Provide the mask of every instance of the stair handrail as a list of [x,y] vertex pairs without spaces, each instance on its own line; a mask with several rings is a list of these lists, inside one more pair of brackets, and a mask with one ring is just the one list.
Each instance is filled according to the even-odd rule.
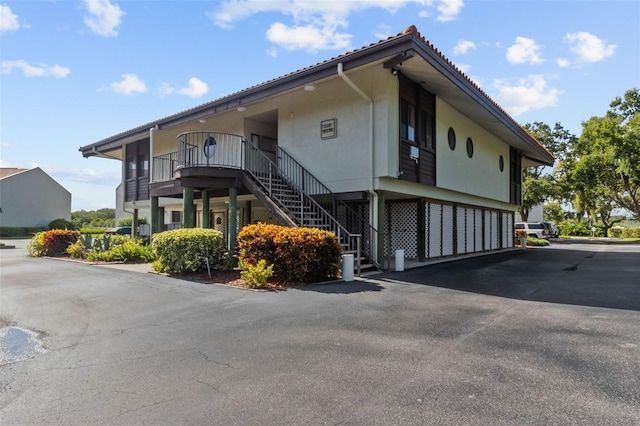
[[[269,171],[262,170],[252,167],[253,161],[245,159],[244,170],[251,174],[257,183],[269,192],[269,196],[272,196],[272,185],[275,171],[277,177],[284,180],[300,197],[301,209],[305,201],[313,206],[315,211],[321,214],[322,218],[328,221],[331,229],[336,235],[339,241],[343,242],[349,247],[349,251],[357,254],[356,263],[359,274],[361,266],[360,245],[361,234],[350,233],[336,218],[309,195],[289,176],[272,160],[250,140],[245,139],[245,143],[248,149],[244,150],[247,157],[252,151],[258,155],[262,161],[269,165]],[[287,208],[285,204],[276,198],[282,207],[296,218],[296,213]],[[304,227],[304,221],[302,215],[300,222]]]
[[[351,215],[359,224],[358,228],[369,230],[369,249],[373,251],[373,245],[371,239],[379,232],[363,216],[343,201],[313,174],[303,166],[291,155],[278,145],[276,152],[279,161],[280,159],[286,165],[290,164],[295,170],[291,172],[285,171],[284,175],[291,176],[300,176],[301,182],[297,185],[301,186],[303,191],[310,195],[326,195],[330,197],[331,213],[335,216],[339,207],[344,208],[347,215]],[[283,169],[282,165],[278,165],[279,169]],[[369,254],[373,259],[373,253]]]

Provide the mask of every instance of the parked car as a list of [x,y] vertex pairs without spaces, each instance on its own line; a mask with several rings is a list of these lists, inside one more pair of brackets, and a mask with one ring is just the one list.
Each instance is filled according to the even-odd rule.
[[544,239],[550,238],[549,237],[546,230],[543,224],[538,222],[515,222],[515,229],[517,230],[522,229],[527,231],[527,235],[532,237]]
[[116,227],[105,230],[105,234],[110,235],[131,235],[131,226],[123,226],[119,227]]
[[559,230],[555,224],[554,222],[542,222],[543,226],[544,225],[548,232],[548,236],[551,238],[557,238],[559,235]]

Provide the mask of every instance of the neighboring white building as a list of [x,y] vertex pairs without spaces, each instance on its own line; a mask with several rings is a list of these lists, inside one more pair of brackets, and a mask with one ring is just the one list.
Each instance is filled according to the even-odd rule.
[[6,168],[0,168],[0,227],[34,227],[47,226],[52,220],[60,218],[71,220],[71,193],[68,191],[41,169],[37,167],[32,169]]
[[261,221],[296,226],[313,226],[336,231],[348,251],[358,246],[371,263],[379,263],[398,249],[404,249],[406,257],[422,260],[512,248],[514,213],[521,201],[521,168],[539,164],[553,165],[554,157],[472,81],[436,49],[413,26],[392,37],[221,98],[79,148],[84,157],[119,158],[123,163],[123,204],[127,210],[145,211],[155,233],[179,223],[184,227],[203,226],[223,230],[233,246],[236,232],[245,224]]
[[[539,204],[532,207],[529,212],[527,222],[543,222],[543,204]],[[522,222],[522,217],[520,213],[516,211],[515,218],[515,222]]]

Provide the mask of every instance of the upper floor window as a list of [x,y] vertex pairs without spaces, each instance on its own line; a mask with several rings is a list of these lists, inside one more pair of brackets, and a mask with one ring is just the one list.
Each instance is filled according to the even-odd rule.
[[126,178],[129,179],[134,179],[136,176],[136,165],[137,167],[135,156],[131,154],[127,156],[126,163]]
[[431,150],[435,149],[434,137],[435,129],[435,117],[427,111],[421,110],[420,115],[420,143],[423,148]]
[[137,167],[137,177],[148,177],[149,173],[149,154],[147,153],[141,153],[143,154],[138,154]]
[[414,142],[416,141],[416,109],[414,105],[410,104],[406,99],[401,100],[400,123],[400,135],[402,139],[408,140]]

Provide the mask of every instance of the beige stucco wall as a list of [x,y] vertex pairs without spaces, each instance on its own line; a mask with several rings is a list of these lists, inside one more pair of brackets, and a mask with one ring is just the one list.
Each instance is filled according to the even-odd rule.
[[[436,146],[437,188],[397,180],[399,157],[398,136],[399,132],[398,81],[388,70],[377,64],[345,73],[366,95],[373,99],[374,131],[373,182],[371,176],[369,149],[369,116],[368,103],[342,79],[335,75],[315,84],[316,90],[309,92],[299,88],[247,106],[243,113],[234,109],[206,118],[206,123],[194,122],[157,132],[154,141],[154,155],[175,151],[177,147],[177,134],[187,131],[217,131],[243,135],[249,140],[253,133],[277,138],[279,145],[301,163],[334,192],[366,191],[373,185],[373,189],[403,193],[410,197],[416,196],[509,209],[513,207],[509,203],[509,146],[505,143],[440,99],[436,98]],[[321,121],[335,119],[337,123],[337,137],[329,139],[321,139]],[[449,126],[456,131],[457,143],[455,151],[449,150],[447,136]],[[277,111],[277,121],[266,123],[253,118],[271,111]],[[472,137],[475,155],[469,159],[466,152],[466,139]],[[499,170],[499,158],[502,154],[504,161],[504,171]]]
[[[279,116],[279,144],[335,192],[361,191],[368,189],[370,184],[369,145],[369,104],[342,79],[336,77],[330,80],[319,83],[315,91],[311,92],[297,91],[288,97]],[[374,102],[374,153],[376,173],[380,170],[385,173],[387,168],[389,122],[388,97],[396,91],[397,83],[387,70],[379,66],[356,72],[346,72],[347,76]],[[337,125],[337,137],[329,139],[321,139],[321,121],[336,119]]]
[[[457,111],[437,97],[436,102],[436,135],[437,151],[436,159],[437,187],[505,202],[509,201],[509,146],[479,125]],[[450,127],[454,129],[456,137],[456,146],[454,152],[448,147],[448,131]],[[466,142],[469,137],[473,140],[473,158],[467,157]],[[501,173],[499,167],[499,156],[504,158],[504,169]]]
[[39,168],[35,168],[10,176],[0,179],[0,207],[2,211],[0,215],[0,227],[27,227],[46,226],[51,221],[58,218],[63,218],[71,221],[71,193],[63,187],[47,174]]

